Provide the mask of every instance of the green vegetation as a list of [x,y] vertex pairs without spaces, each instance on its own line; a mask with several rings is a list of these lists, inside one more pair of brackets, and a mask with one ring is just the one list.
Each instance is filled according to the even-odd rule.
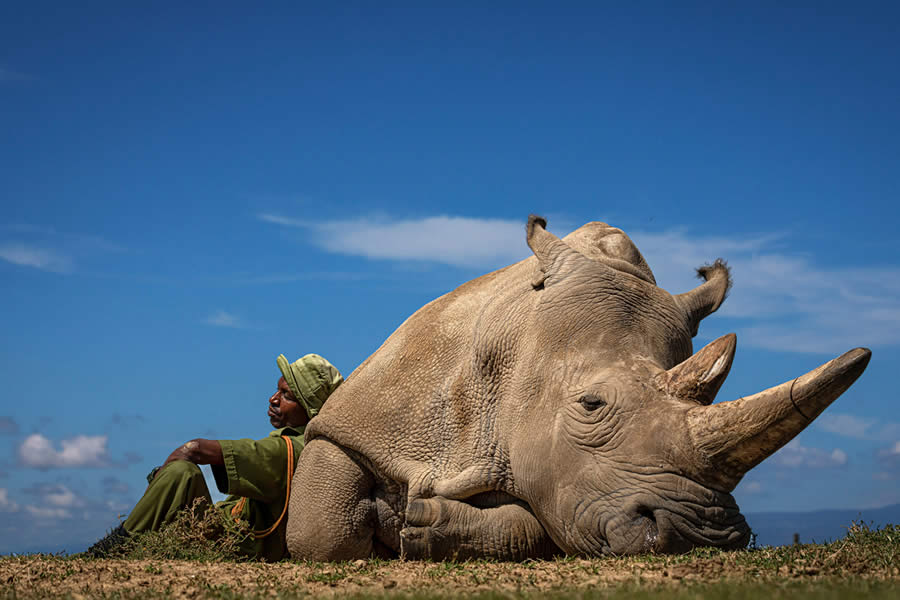
[[207,562],[238,561],[245,560],[240,551],[240,545],[249,537],[249,529],[246,523],[227,518],[220,510],[210,507],[201,499],[197,499],[191,510],[183,510],[175,520],[158,531],[140,533],[130,538],[110,554],[110,558],[117,558],[137,560],[148,559],[193,560]]

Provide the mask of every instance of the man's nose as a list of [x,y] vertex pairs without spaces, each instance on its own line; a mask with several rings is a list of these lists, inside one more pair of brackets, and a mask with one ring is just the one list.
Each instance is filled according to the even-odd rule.
[[280,400],[280,393],[281,392],[277,391],[269,398],[269,401],[270,405],[274,405],[279,404]]

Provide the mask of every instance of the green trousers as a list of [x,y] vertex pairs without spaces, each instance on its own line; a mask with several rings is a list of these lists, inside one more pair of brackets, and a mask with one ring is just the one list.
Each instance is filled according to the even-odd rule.
[[211,496],[200,468],[191,462],[178,460],[167,465],[158,472],[139,501],[123,524],[129,534],[159,530],[163,525],[172,521],[178,512],[192,505],[195,499],[204,498],[208,506],[212,506]]

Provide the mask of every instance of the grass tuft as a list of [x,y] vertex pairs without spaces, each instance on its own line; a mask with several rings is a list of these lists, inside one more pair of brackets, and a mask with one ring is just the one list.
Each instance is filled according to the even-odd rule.
[[241,544],[250,538],[250,530],[246,522],[230,519],[220,510],[208,505],[203,498],[198,498],[190,510],[182,510],[174,520],[157,531],[145,532],[134,535],[123,544],[116,553],[116,558],[139,560],[149,559],[192,560],[205,562],[226,561],[240,561],[248,559],[240,551]]

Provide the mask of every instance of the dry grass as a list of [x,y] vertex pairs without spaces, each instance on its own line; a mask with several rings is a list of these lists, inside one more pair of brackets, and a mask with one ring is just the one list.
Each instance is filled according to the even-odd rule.
[[210,506],[202,499],[197,499],[191,509],[182,511],[174,521],[162,527],[159,531],[142,533],[135,536],[118,549],[115,557],[135,560],[152,559],[211,561],[239,561],[244,560],[240,550],[242,543],[248,538],[250,530],[246,523],[228,518],[219,510]]
[[[482,561],[436,563],[374,560],[337,563],[282,562],[278,563],[236,562],[207,549],[188,560],[150,557],[108,560],[46,556],[7,557],[0,559],[0,598],[75,597],[130,598],[138,597],[217,598],[285,598],[314,594],[370,598],[376,596],[428,598],[473,595],[483,598],[516,598],[535,594],[585,598],[730,598],[736,600],[766,598],[900,598],[900,526],[873,529],[857,523],[845,538],[834,543],[724,552],[706,549],[679,556],[648,555],[639,557],[584,559],[566,558],[550,561],[527,561],[523,563],[501,563]],[[161,547],[154,551],[185,555]]]

